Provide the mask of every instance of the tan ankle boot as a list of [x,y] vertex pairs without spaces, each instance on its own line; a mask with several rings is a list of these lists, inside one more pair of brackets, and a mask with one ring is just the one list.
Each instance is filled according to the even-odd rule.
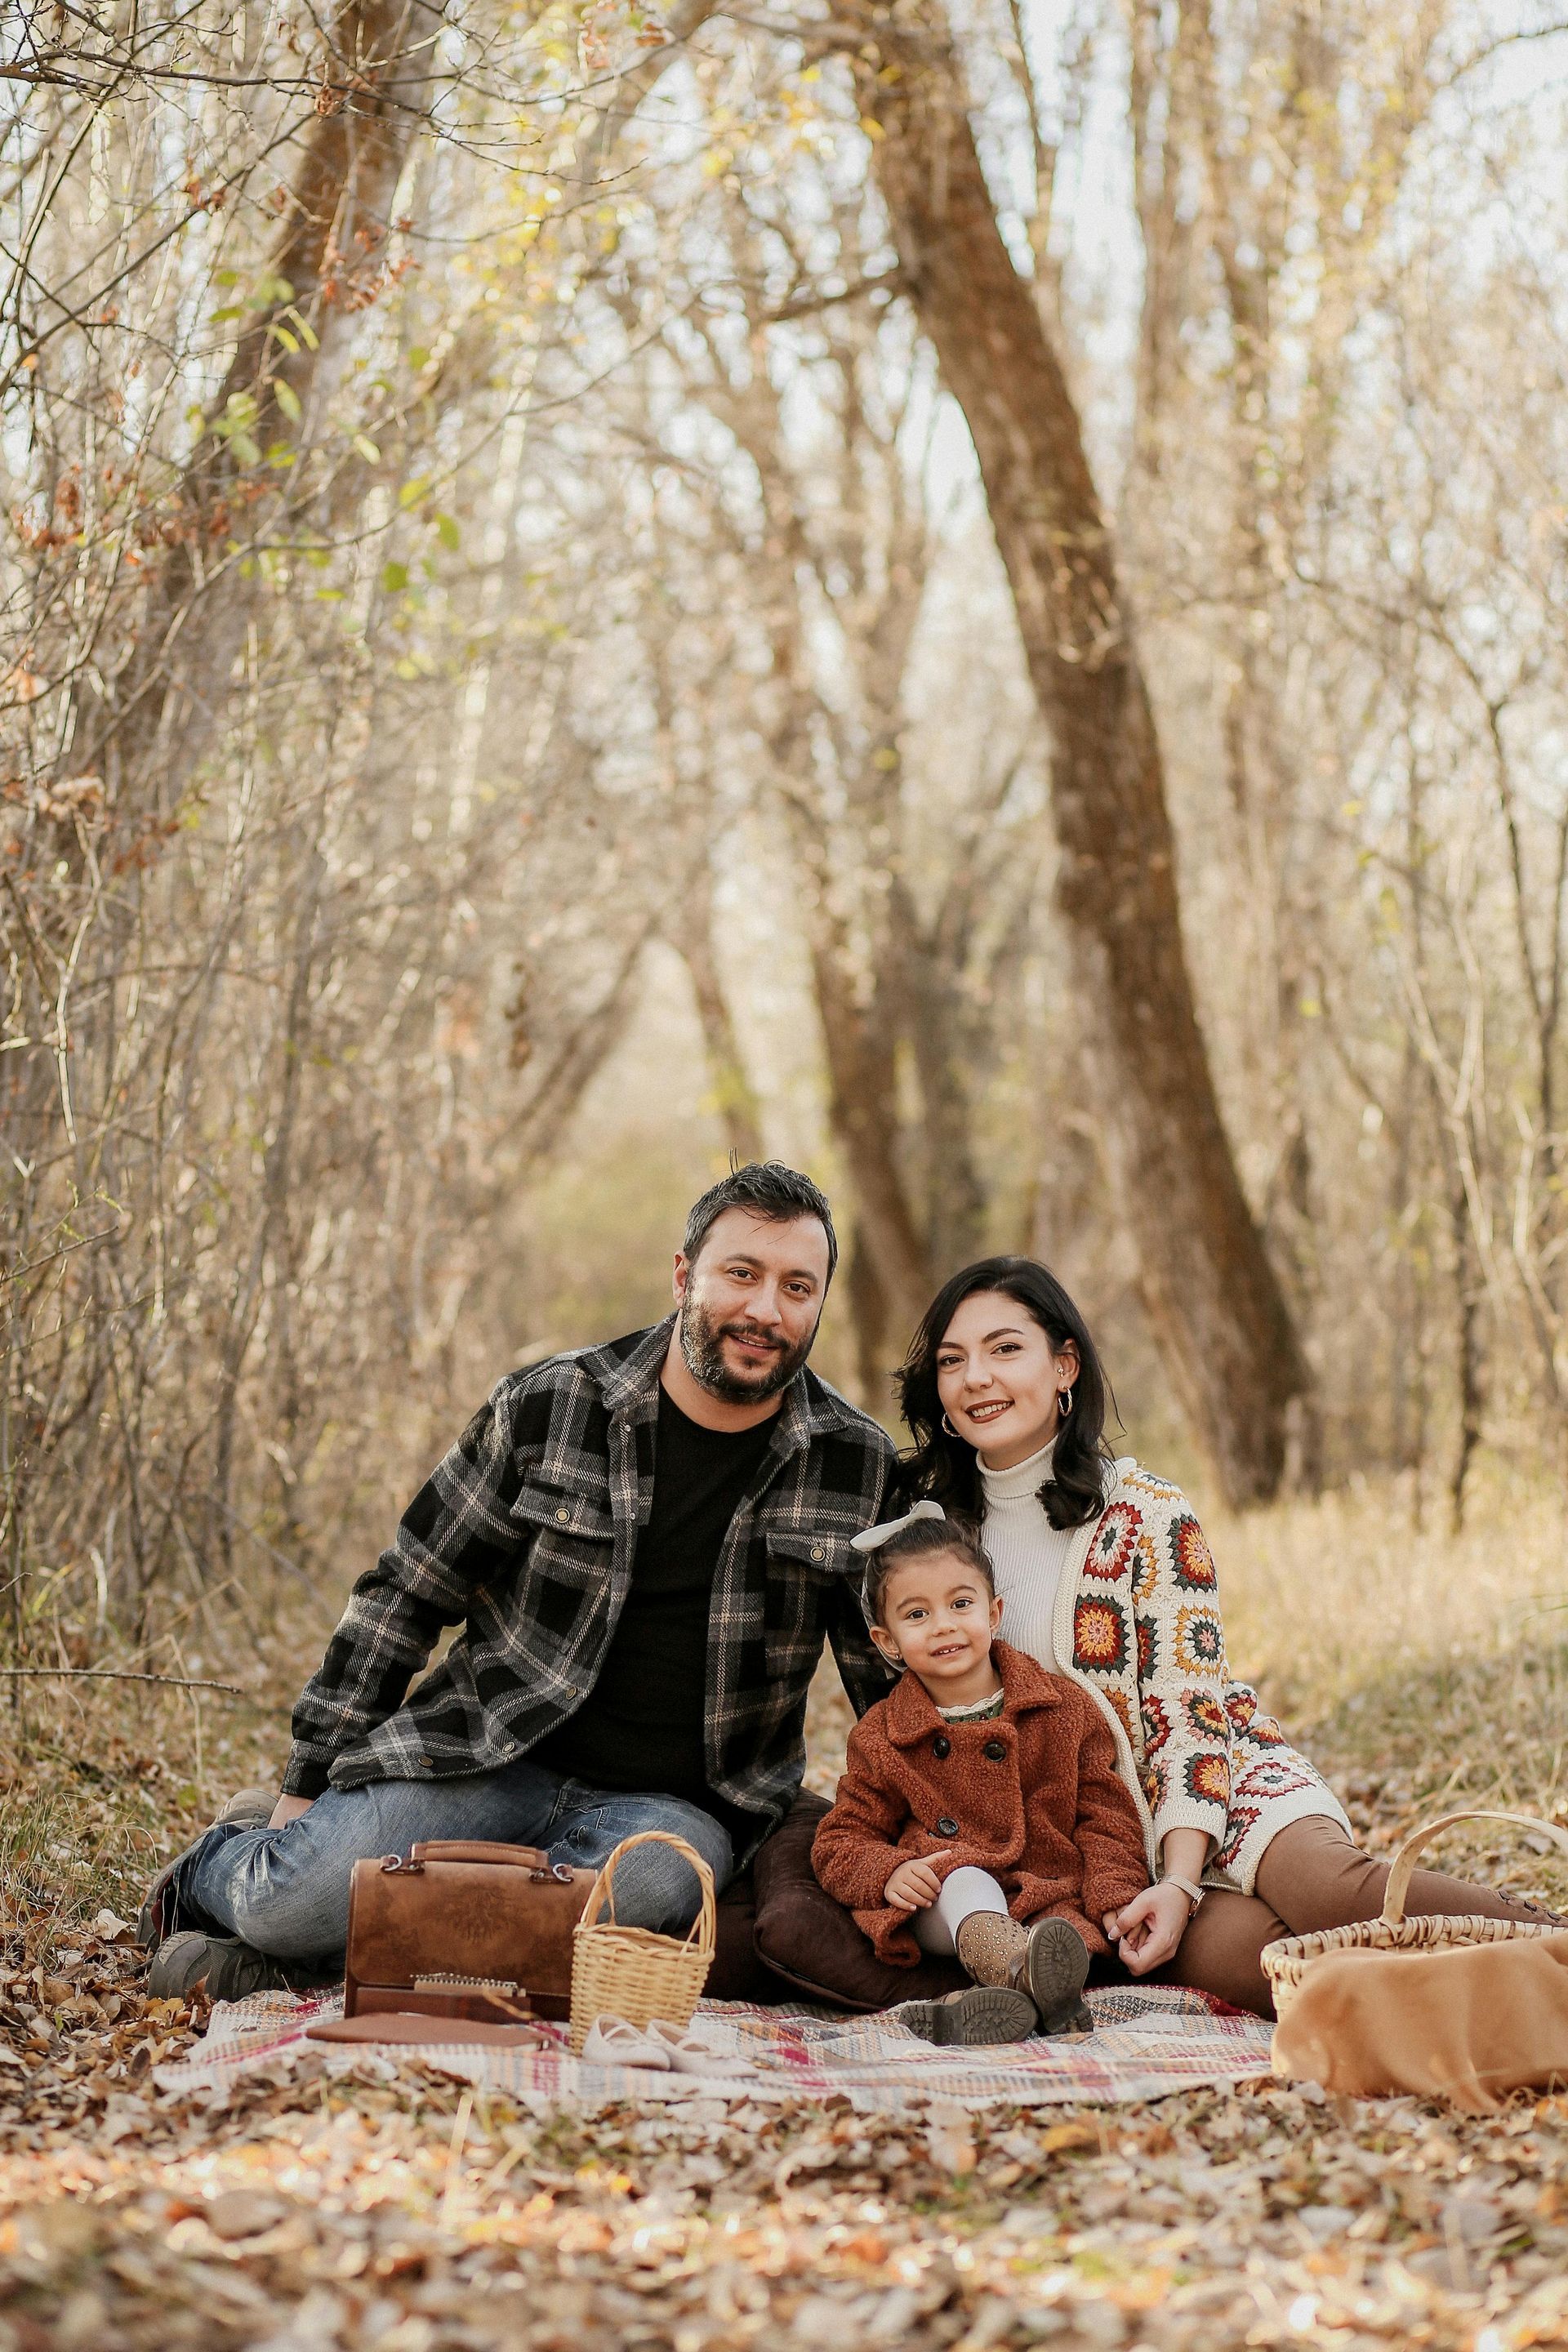
[[976,1912],[962,1921],[955,1941],[960,1962],[977,1983],[1011,1988],[1027,1993],[1035,2004],[1046,2033],[1092,2030],[1092,2021],[1081,1997],[1088,1972],[1089,1952],[1082,1937],[1067,1919],[1045,1917],[1026,1927],[1008,1916]]
[[1028,1990],[1018,1971],[1026,1953],[1028,1929],[1007,1915],[989,1912],[974,1912],[963,1919],[955,1938],[957,1957],[973,1981],[984,1985]]

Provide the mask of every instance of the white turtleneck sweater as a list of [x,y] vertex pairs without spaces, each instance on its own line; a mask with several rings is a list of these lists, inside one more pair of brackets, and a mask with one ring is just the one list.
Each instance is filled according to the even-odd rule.
[[1077,1529],[1053,1529],[1039,1501],[1038,1489],[1049,1475],[1055,1439],[1025,1461],[1007,1470],[991,1470],[979,1462],[984,1504],[983,1542],[993,1565],[997,1593],[1005,1602],[999,1637],[1031,1655],[1047,1672],[1059,1670],[1052,1641],[1052,1612],[1061,1571]]

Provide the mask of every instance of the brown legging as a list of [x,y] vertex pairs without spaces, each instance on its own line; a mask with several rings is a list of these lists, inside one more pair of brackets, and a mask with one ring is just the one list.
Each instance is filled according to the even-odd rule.
[[[1254,1895],[1209,1891],[1189,1924],[1174,1959],[1152,1973],[1151,1980],[1198,1988],[1265,2017],[1273,2016],[1272,2000],[1259,1958],[1265,1944],[1278,1938],[1372,1919],[1381,1913],[1390,1864],[1372,1858],[1355,1845],[1340,1823],[1327,1817],[1308,1817],[1287,1826],[1269,1842],[1257,1870]],[[1405,1907],[1413,1915],[1463,1914],[1539,1920],[1553,1916],[1535,1905],[1444,1874],[1417,1869],[1411,1879]]]

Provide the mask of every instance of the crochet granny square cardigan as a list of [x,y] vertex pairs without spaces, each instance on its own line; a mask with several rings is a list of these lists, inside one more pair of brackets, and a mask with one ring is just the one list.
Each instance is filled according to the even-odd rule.
[[1181,1490],[1124,1457],[1107,1475],[1107,1501],[1100,1517],[1077,1531],[1057,1588],[1051,1631],[1058,1668],[1094,1697],[1113,1727],[1121,1775],[1138,1804],[1152,1872],[1157,1871],[1160,1843],[1173,1829],[1194,1827],[1215,1840],[1205,1881],[1251,1893],[1260,1855],[1279,1830],[1303,1816],[1328,1816],[1351,1828],[1342,1806],[1317,1769],[1289,1744],[1278,1722],[1262,1712],[1257,1691],[1229,1676],[1215,1563],[1197,1518]]

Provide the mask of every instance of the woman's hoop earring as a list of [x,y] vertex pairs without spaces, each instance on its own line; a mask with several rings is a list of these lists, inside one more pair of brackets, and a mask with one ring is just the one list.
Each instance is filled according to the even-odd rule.
[[944,1409],[942,1417],[942,1426],[948,1434],[957,1437],[958,1433],[953,1428]]
[[1073,1406],[1073,1391],[1070,1387],[1058,1391],[1058,1417],[1064,1420],[1070,1415]]

